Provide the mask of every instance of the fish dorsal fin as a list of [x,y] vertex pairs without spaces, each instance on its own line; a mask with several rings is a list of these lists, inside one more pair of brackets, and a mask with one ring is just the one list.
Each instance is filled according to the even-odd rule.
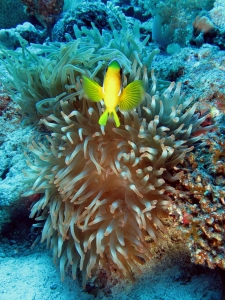
[[122,69],[120,69],[121,82],[120,83],[120,90],[118,94],[118,97],[120,97],[122,93],[123,89],[123,80],[122,73]]
[[103,94],[105,94],[104,81],[105,83],[105,75],[104,78],[102,90]]
[[121,80],[120,92],[119,90],[118,97],[121,95],[123,87],[122,86],[122,82]]
[[123,89],[122,82],[122,68],[120,62],[115,58],[112,60],[111,60],[109,64],[107,69],[110,68],[112,68],[118,71],[119,71],[121,80],[120,85],[120,89],[118,95],[119,97],[121,94]]

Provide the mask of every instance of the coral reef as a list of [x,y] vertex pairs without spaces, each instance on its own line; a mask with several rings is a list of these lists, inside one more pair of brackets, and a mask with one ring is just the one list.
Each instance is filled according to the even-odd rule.
[[199,47],[203,45],[205,43],[213,44],[214,42],[214,38],[217,36],[218,32],[217,28],[216,27],[205,12],[198,14],[193,23],[193,36],[190,42],[192,42],[190,43],[196,45]]
[[[23,182],[24,177],[22,171],[26,166],[26,161],[23,153],[28,141],[31,140],[34,133],[32,129],[28,126],[24,127],[21,126],[21,115],[19,106],[12,102],[12,101],[0,84],[0,126],[1,130],[0,141],[0,155],[1,159],[0,170],[0,230],[1,233],[4,226],[5,228],[11,221],[14,213],[20,209],[23,210],[24,206],[21,201],[21,195],[26,189]],[[25,207],[24,214],[28,216],[28,212]],[[1,75],[4,72],[1,67]]]
[[28,43],[40,43],[44,42],[47,36],[47,34],[46,30],[39,30],[35,28],[35,26],[28,22],[25,22],[21,25],[17,25],[16,28],[8,29],[1,29],[0,32],[0,43],[9,49],[15,49],[20,46],[20,36],[28,41]]
[[[189,47],[181,48],[179,53],[171,56],[165,55],[162,53],[158,56],[157,56],[153,63],[153,67],[158,77],[162,77],[170,81],[177,80],[183,82],[183,89],[187,96],[193,96],[199,104],[198,108],[203,112],[209,110],[214,107],[224,111],[225,97],[225,89],[223,77],[225,68],[224,67],[225,60],[224,51],[220,51],[218,47],[206,44],[199,49],[195,48],[190,49]],[[166,67],[170,64],[170,68]]]
[[174,30],[173,26],[170,25],[166,26],[162,26],[161,17],[158,15],[156,15],[153,20],[152,29],[152,39],[163,48],[165,49],[167,45],[168,45],[172,42]]
[[192,32],[191,24],[198,13],[204,9],[208,9],[212,8],[213,0],[209,0],[205,1],[204,0],[198,1],[193,0],[187,1],[182,0],[178,1],[174,0],[156,1],[148,1],[138,0],[138,6],[143,7],[144,15],[149,15],[149,17],[158,15],[160,17],[162,24],[165,28],[169,26],[174,29],[174,33],[172,37],[174,42],[184,47],[191,38]]
[[225,143],[224,136],[212,133],[210,139],[206,139],[206,144],[204,149],[199,149],[188,155],[186,160],[181,164],[182,168],[185,172],[181,180],[183,187],[187,192],[182,195],[183,200],[177,199],[178,208],[189,214],[189,222],[186,223],[186,229],[188,240],[188,244],[191,251],[192,261],[197,264],[206,265],[211,268],[219,267],[225,270],[225,214],[224,210],[225,206],[225,192],[223,188],[225,184],[225,169],[224,165],[225,151]]
[[214,25],[206,16],[202,16],[198,15],[195,19],[193,23],[193,27],[194,27],[198,35],[200,32],[204,32],[202,33],[206,34],[210,32],[215,30],[215,26]]
[[106,6],[104,3],[99,2],[93,3],[89,2],[85,2],[81,5],[75,2],[72,6],[55,25],[52,31],[52,41],[58,41],[65,42],[69,34],[73,38],[75,38],[74,31],[73,27],[74,25],[80,28],[84,26],[89,29],[92,28],[92,23],[96,24],[95,25],[100,31],[104,30],[111,30],[111,26],[110,23],[113,24],[116,29],[121,29],[121,20],[119,16],[122,12],[118,13],[116,7],[109,2]]
[[40,23],[41,23],[49,32],[55,23],[59,18],[63,10],[64,0],[47,0],[49,1],[43,0],[21,0],[26,6],[26,11],[29,15],[34,16],[35,16]]
[[222,0],[217,0],[214,2],[214,6],[213,8],[209,13],[211,18],[215,25],[216,25],[221,29],[224,31],[225,31],[225,2]]

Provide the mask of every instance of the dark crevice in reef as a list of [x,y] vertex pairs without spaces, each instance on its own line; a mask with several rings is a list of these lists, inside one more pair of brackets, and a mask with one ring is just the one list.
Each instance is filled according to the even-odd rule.
[[1,175],[1,179],[4,180],[9,172],[10,171],[10,167],[8,167],[4,170],[3,171]]
[[34,222],[34,220],[29,218],[29,212],[28,208],[24,205],[22,205],[21,208],[13,208],[11,216],[11,221],[2,226],[0,234],[0,246],[3,246],[6,251],[7,256],[17,256],[24,255],[32,253],[31,252],[32,245],[37,237],[41,233],[37,230],[32,230],[32,225]]

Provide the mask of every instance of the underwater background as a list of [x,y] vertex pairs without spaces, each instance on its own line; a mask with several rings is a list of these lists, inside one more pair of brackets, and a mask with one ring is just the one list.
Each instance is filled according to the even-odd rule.
[[[220,300],[225,299],[225,68],[225,0],[177,0],[154,1],[129,0],[123,1],[23,0],[0,0],[0,195],[0,300],[16,299],[139,299],[160,300],[199,299]],[[83,93],[82,76],[91,77],[102,87],[107,67],[114,58],[121,63],[121,92],[135,80],[143,81],[145,97],[138,108],[123,111],[122,106],[116,108],[121,125],[117,128],[110,117],[106,126],[99,126],[98,121],[105,107],[103,102],[93,102]]]

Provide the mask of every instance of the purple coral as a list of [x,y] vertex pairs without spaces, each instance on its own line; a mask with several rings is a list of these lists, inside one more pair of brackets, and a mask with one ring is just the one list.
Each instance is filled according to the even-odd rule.
[[60,14],[62,13],[64,2],[64,0],[21,0],[26,6],[26,12],[31,15],[36,17],[41,24],[48,30],[50,30],[59,18]]

